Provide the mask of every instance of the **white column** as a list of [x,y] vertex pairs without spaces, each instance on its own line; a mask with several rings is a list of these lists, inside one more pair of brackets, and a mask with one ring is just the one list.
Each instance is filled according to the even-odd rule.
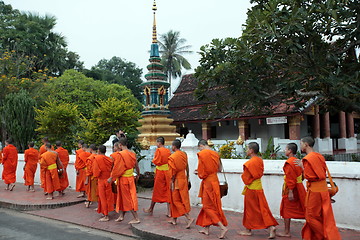
[[189,192],[190,196],[190,201],[191,205],[196,205],[200,203],[201,201],[199,197],[198,196],[200,185],[200,180],[197,175],[194,174],[195,169],[197,169],[198,161],[197,155],[198,149],[198,143],[199,141],[192,132],[190,129],[189,132],[186,136],[186,137],[182,143],[182,150],[186,152],[188,157],[189,171],[189,177],[191,184],[191,188]]

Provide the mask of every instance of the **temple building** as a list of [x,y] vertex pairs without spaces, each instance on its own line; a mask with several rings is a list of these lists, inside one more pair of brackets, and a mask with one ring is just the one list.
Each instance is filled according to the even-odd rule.
[[303,109],[298,109],[293,106],[284,105],[277,109],[270,115],[264,115],[262,116],[242,113],[240,117],[234,118],[228,117],[226,113],[218,113],[214,116],[203,110],[209,105],[214,104],[219,96],[227,97],[220,87],[208,92],[209,100],[199,101],[194,97],[194,92],[198,84],[197,80],[192,74],[183,76],[180,84],[173,97],[169,102],[169,109],[177,127],[177,131],[183,136],[187,134],[188,130],[192,131],[198,139],[211,139],[214,143],[218,140],[237,140],[240,135],[243,140],[258,142],[261,148],[261,151],[265,151],[268,140],[273,137],[275,146],[280,146],[283,151],[287,143],[292,142],[299,144],[301,137],[312,135],[316,140],[315,148],[322,153],[328,154],[339,153],[351,153],[358,152],[358,142],[355,131],[355,126],[360,126],[360,114],[340,112],[334,115],[327,113],[320,113],[319,108],[315,102],[309,103],[307,107]]
[[168,106],[168,89],[170,85],[167,81],[167,77],[163,71],[164,67],[161,63],[161,59],[159,53],[159,48],[157,40],[156,21],[156,12],[157,10],[156,3],[155,0],[152,8],[154,16],[153,21],[153,27],[152,42],[151,46],[149,64],[147,68],[149,72],[145,76],[147,81],[141,84],[143,91],[143,105],[142,118],[138,121],[143,125],[137,129],[141,132],[138,137],[139,142],[148,141],[150,145],[155,145],[157,137],[161,136],[165,138],[165,141],[172,142],[175,138],[181,136],[176,131],[176,126],[171,124],[173,123]]

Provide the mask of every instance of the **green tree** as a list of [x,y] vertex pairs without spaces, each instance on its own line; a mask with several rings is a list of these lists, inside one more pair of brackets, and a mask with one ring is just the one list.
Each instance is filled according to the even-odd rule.
[[142,83],[141,77],[142,73],[142,69],[138,68],[134,63],[126,61],[119,57],[114,57],[108,60],[104,59],[100,60],[96,65],[91,68],[91,70],[84,70],[85,76],[91,77],[95,79],[104,81],[125,86],[132,91],[133,95],[140,101],[142,101],[141,90],[140,84]]
[[38,14],[28,13],[22,13],[1,1],[0,2],[0,52],[16,50],[15,51],[34,58],[35,63],[34,67],[36,71],[38,70],[47,68],[49,73],[52,75],[60,75],[67,69],[83,69],[83,63],[79,61],[79,56],[75,53],[68,50],[66,40],[61,34],[54,32],[54,28],[56,24],[56,18],[52,16],[39,16]]
[[193,53],[189,50],[191,47],[191,45],[183,45],[186,43],[186,39],[180,37],[180,32],[171,30],[164,34],[160,35],[159,45],[160,49],[161,57],[161,62],[164,66],[164,70],[167,75],[169,83],[171,84],[171,78],[181,77],[182,73],[182,68],[191,69],[191,65],[187,59],[182,55]]
[[35,118],[38,124],[37,132],[39,132],[41,137],[47,136],[52,143],[58,140],[62,141],[64,147],[71,151],[74,146],[74,139],[77,134],[79,126],[80,120],[80,116],[77,105],[71,103],[52,101],[48,101],[43,107],[35,109],[36,113],[36,117]]
[[62,76],[48,81],[41,91],[41,95],[43,98],[42,102],[49,101],[72,103],[78,106],[78,110],[81,115],[87,119],[91,118],[91,115],[94,109],[98,106],[98,102],[109,98],[126,99],[134,103],[134,105],[140,108],[140,102],[132,95],[131,91],[124,86],[116,84],[112,84],[86,77],[84,74],[74,70],[67,70]]
[[225,98],[218,98],[215,107],[235,116],[243,112],[262,113],[270,113],[283,103],[294,105],[299,108],[304,107],[311,101],[316,101],[324,110],[333,111],[360,111],[359,51],[360,41],[359,18],[360,6],[356,0],[340,1],[327,0],[323,1],[253,0],[254,5],[248,12],[248,16],[242,36],[236,39],[232,38],[221,40],[215,39],[209,44],[202,47],[200,65],[196,70],[196,76],[199,80],[199,85],[196,94],[199,99],[205,99],[208,95],[208,91],[216,87],[222,87]]
[[29,141],[33,140],[36,123],[34,119],[35,115],[34,107],[36,106],[36,101],[32,98],[28,92],[22,89],[18,92],[9,94],[6,97],[0,112],[1,112],[2,119],[3,129],[6,129],[7,134],[8,135],[4,137],[11,137],[19,151],[22,152],[26,149]]
[[133,136],[138,134],[137,127],[141,126],[138,121],[141,114],[134,102],[129,99],[124,98],[120,99],[112,98],[107,99],[99,101],[99,107],[93,110],[92,116],[90,120],[83,119],[82,126],[83,131],[80,135],[80,138],[85,140],[87,142],[97,144],[102,144],[108,140],[110,134],[114,132],[120,128],[124,130],[128,135]]

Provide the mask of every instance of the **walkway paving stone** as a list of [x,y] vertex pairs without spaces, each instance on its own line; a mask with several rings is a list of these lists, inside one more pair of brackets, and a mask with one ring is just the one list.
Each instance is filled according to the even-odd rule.
[[72,190],[66,190],[64,196],[58,196],[58,192],[54,193],[54,200],[46,200],[43,190],[40,186],[35,186],[35,192],[26,191],[27,187],[22,184],[24,183],[17,183],[13,191],[5,190],[6,185],[0,180],[0,207],[18,210],[30,210],[43,209],[56,208],[68,206],[80,203],[85,201],[85,198],[76,198],[80,194]]
[[[10,206],[33,206],[27,208],[33,210],[26,213],[66,222],[129,236],[136,238],[149,239],[182,239],[180,240],[204,239],[209,240],[216,239],[220,232],[219,228],[215,227],[211,227],[209,237],[197,232],[201,228],[193,224],[190,229],[185,229],[185,220],[183,217],[178,219],[178,225],[172,225],[167,222],[169,220],[166,216],[166,204],[156,204],[153,216],[150,216],[142,211],[143,208],[147,208],[150,204],[152,191],[148,190],[138,193],[139,203],[139,216],[142,223],[131,226],[128,223],[132,217],[131,213],[127,213],[123,222],[119,223],[114,221],[119,214],[112,212],[108,216],[112,219],[108,222],[99,222],[98,219],[102,216],[95,211],[96,204],[91,205],[89,209],[82,203],[78,203],[78,201],[85,201],[75,197],[79,194],[71,190],[67,190],[65,196],[61,197],[57,197],[53,200],[46,200],[42,192],[40,187],[36,186],[36,192],[32,193],[25,191],[26,187],[18,183],[13,192],[3,190],[5,186],[2,182],[0,185],[0,204],[7,203],[9,208],[16,208]],[[237,212],[225,211],[225,214],[229,223],[229,231],[227,234],[227,239],[249,239],[253,240],[262,239],[267,239],[268,234],[268,230],[257,230],[253,232],[253,236],[247,237],[238,235],[237,232],[244,229],[242,226],[242,214]],[[350,240],[360,239],[360,231],[345,229],[340,229],[341,235],[343,239]],[[301,234],[302,222],[292,222],[292,227],[291,232],[292,236],[291,240],[297,240],[301,239]],[[191,213],[192,218],[196,218],[200,210],[200,207],[193,207]],[[51,209],[43,209],[34,206],[48,206],[49,205],[55,205],[62,208]],[[279,224],[278,231],[283,231],[283,220],[278,219]],[[66,204],[75,204],[75,205],[60,207]]]

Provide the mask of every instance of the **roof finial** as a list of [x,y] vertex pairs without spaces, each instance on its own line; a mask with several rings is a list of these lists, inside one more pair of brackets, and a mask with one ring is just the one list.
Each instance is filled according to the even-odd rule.
[[156,23],[156,10],[157,12],[156,0],[154,0],[154,1],[152,9],[154,11],[153,14],[154,12],[153,26],[153,30],[152,43],[157,43],[157,38]]

